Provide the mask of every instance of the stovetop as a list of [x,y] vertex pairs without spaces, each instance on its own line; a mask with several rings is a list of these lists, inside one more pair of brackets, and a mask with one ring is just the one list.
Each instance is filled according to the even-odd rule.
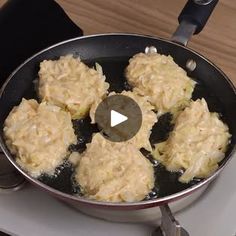
[[[102,236],[106,235],[119,236],[149,236],[154,229],[154,225],[142,224],[114,223],[93,218],[85,215],[54,199],[46,193],[29,184],[24,188],[17,192],[5,194],[0,194],[0,228],[12,235],[25,236],[63,236],[65,235],[70,236],[74,235],[85,236]],[[175,216],[189,232],[191,236],[236,236],[236,183],[236,156],[234,156],[223,172],[216,181],[212,183],[200,199],[184,210]]]

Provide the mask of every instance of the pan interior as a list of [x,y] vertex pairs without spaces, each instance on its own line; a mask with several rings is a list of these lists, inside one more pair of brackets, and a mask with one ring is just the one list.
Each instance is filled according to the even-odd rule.
[[[94,66],[96,61],[101,65],[106,76],[106,80],[110,85],[110,91],[120,92],[131,89],[126,80],[124,73],[130,57],[139,52],[144,52],[146,46],[152,45],[156,47],[158,52],[164,54],[172,56],[177,64],[186,70],[185,66],[188,59],[192,59],[196,61],[198,67],[192,72],[188,72],[188,75],[198,82],[193,95],[194,100],[204,97],[208,104],[210,111],[214,111],[221,114],[223,121],[227,123],[233,136],[224,160],[219,164],[222,166],[226,163],[235,144],[236,125],[233,121],[236,116],[234,109],[236,104],[235,93],[229,82],[225,79],[223,74],[216,68],[210,64],[203,58],[195,53],[170,42],[164,40],[132,35],[111,35],[106,36],[83,38],[62,44],[47,50],[34,57],[22,66],[12,77],[6,86],[0,100],[0,104],[1,138],[2,136],[3,122],[13,106],[19,104],[22,97],[29,98],[37,98],[33,82],[37,76],[40,62],[45,59],[58,59],[60,55],[73,54],[80,57],[88,66]],[[155,173],[156,178],[154,190],[147,196],[146,200],[168,196],[177,193],[197,184],[203,180],[195,179],[187,184],[180,183],[178,179],[181,173],[170,173],[160,164],[156,163],[147,151],[142,150],[142,153],[154,163]],[[39,178],[42,182],[56,189],[69,194],[80,194],[79,186],[75,186],[73,178],[73,167],[66,161],[62,166],[58,167],[55,177],[51,177],[44,175]],[[82,152],[85,148],[85,144],[91,141],[92,132],[97,132],[96,126],[91,125],[88,117],[86,119],[74,121],[74,127],[78,136],[78,145],[69,147],[70,149]],[[170,114],[164,114],[154,126],[152,132],[150,139],[151,143],[154,144],[166,140],[172,128]],[[2,147],[6,148],[4,142]]]

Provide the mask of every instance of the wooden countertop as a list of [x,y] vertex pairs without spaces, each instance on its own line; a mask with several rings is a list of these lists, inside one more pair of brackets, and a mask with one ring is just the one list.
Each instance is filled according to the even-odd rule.
[[[169,38],[175,30],[177,26],[177,18],[179,13],[187,0],[129,0],[70,0],[56,0],[65,10],[75,23],[79,24],[86,34],[92,34],[108,32],[130,32],[144,34]],[[196,50],[212,61],[224,71],[236,85],[236,1],[228,0],[221,0],[218,4],[206,26],[203,31],[192,39],[188,46]],[[5,1],[7,0],[0,0],[0,7]]]

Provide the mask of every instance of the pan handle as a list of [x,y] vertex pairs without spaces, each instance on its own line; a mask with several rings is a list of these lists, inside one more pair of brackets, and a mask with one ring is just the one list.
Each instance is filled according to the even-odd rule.
[[200,33],[202,29],[203,29],[209,18],[212,12],[217,4],[219,0],[188,0],[188,1],[181,12],[178,18],[179,24],[179,25],[172,37],[171,40],[180,44],[186,46],[192,35]]
[[152,234],[152,236],[189,236],[188,232],[183,228],[180,225],[178,221],[176,221],[168,205],[166,204],[167,205],[160,206],[161,214],[162,212],[161,224]]

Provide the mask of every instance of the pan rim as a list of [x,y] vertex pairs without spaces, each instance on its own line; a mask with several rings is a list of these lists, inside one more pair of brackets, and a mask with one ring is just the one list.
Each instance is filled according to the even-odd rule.
[[[228,162],[229,162],[236,150],[236,146],[235,145],[229,154],[227,159],[211,176],[196,184],[186,189],[176,193],[163,197],[155,199],[135,202],[123,202],[119,203],[107,202],[103,202],[89,199],[84,197],[74,196],[70,194],[64,193],[49,186],[32,177],[26,172],[15,162],[10,153],[6,147],[5,143],[2,136],[0,136],[0,146],[2,150],[8,159],[19,172],[28,180],[44,190],[54,195],[58,198],[68,201],[72,201],[76,203],[84,204],[96,207],[100,207],[104,208],[124,210],[139,209],[148,208],[168,203],[184,197],[188,195],[197,190],[206,184],[211,182],[224,168]],[[218,71],[222,75],[236,95],[236,88],[232,82],[225,73],[212,62],[199,53],[192,49],[186,47],[170,40],[159,37],[152,36],[139,34],[129,33],[105,33],[101,34],[96,34],[78,37],[66,40],[53,45],[46,48],[33,55],[16,68],[9,76],[4,83],[0,90],[0,99],[1,99],[5,89],[12,78],[23,66],[36,57],[41,54],[51,49],[71,42],[88,38],[92,38],[110,36],[126,36],[143,37],[151,39],[156,39],[179,47],[189,51],[197,56],[201,58]]]

